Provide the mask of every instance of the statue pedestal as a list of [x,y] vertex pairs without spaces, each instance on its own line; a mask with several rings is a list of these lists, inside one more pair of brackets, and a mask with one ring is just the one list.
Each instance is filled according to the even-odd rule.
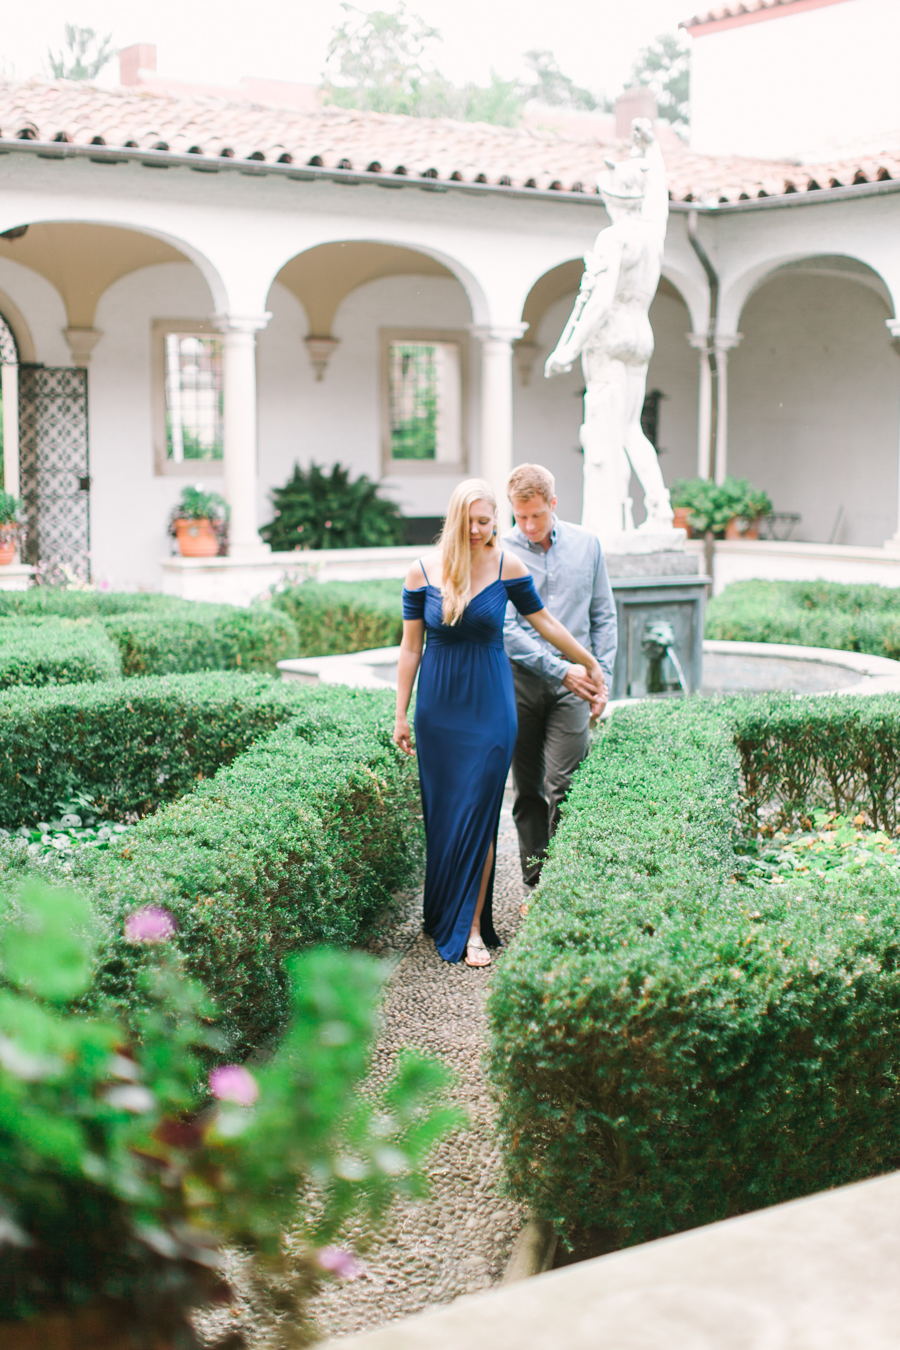
[[[705,602],[710,578],[700,573],[700,557],[684,551],[685,531],[666,532],[667,547],[657,551],[621,548],[639,534],[635,530],[610,541],[604,552],[616,606],[618,625],[618,647],[611,692],[612,700],[652,696],[673,696],[698,692],[702,683],[702,651]],[[671,534],[681,538],[670,541]],[[642,536],[654,540],[659,536]]]

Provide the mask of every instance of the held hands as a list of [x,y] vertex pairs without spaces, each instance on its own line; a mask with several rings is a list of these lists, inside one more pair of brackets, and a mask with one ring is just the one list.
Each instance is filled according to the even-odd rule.
[[410,726],[407,717],[398,715],[395,719],[394,729],[392,739],[395,744],[409,756],[413,756],[416,752],[412,743]]
[[562,682],[564,687],[591,705],[591,723],[595,722],[602,714],[609,696],[605,678],[599,665],[595,662],[590,671],[579,665],[574,664],[570,665]]

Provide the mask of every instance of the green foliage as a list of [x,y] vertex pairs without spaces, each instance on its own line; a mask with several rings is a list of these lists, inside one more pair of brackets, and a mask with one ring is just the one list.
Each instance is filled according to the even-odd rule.
[[[647,705],[619,713],[579,773],[526,925],[495,976],[488,1007],[492,1030],[491,1067],[510,1182],[515,1196],[570,1235],[579,1228],[604,1230],[618,1245],[627,1245],[864,1178],[895,1166],[900,1148],[898,1054],[900,883],[893,868],[779,884],[737,882],[732,840],[741,796],[750,794],[776,812],[794,792],[773,767],[765,785],[741,780],[741,747],[746,777],[777,744],[787,756],[805,721],[813,728],[811,749],[824,754],[823,717],[838,740],[848,726],[858,752],[868,734],[870,763],[889,753],[900,730],[900,701],[893,699],[775,699]],[[815,795],[834,798],[822,759],[809,772]]]
[[348,470],[335,463],[329,475],[313,462],[305,472],[295,463],[293,475],[284,486],[271,492],[276,517],[259,531],[275,551],[309,549],[388,546],[402,543],[403,532],[402,518],[395,503],[379,496],[379,488],[363,474],[351,482]]
[[64,27],[64,46],[55,53],[48,48],[48,59],[54,79],[81,81],[93,80],[107,64],[113,60],[116,53],[111,45],[112,33],[101,38],[94,29],[66,23]]
[[563,73],[552,51],[544,49],[525,52],[525,62],[532,74],[530,88],[526,85],[521,89],[522,96],[536,100],[546,105],[583,111],[596,110],[605,100],[600,99],[591,91],[576,85],[571,78]]
[[54,684],[65,685],[88,681],[112,680],[121,676],[122,664],[118,649],[109,639],[100,624],[87,619],[50,619],[39,622],[0,618],[0,690],[19,685],[40,686]]
[[772,512],[772,503],[765,493],[753,487],[748,480],[728,476],[721,485],[703,478],[676,481],[672,484],[671,497],[673,506],[690,508],[692,513],[690,519],[691,526],[699,535],[711,530],[716,538],[722,537],[729,522],[737,516],[752,520]]
[[706,637],[726,640],[783,643],[862,652],[900,660],[900,592],[893,588],[874,585],[851,585],[819,581],[807,582],[750,581],[731,584],[707,608]]
[[[285,1015],[284,959],[294,950],[321,941],[346,945],[356,940],[390,901],[392,893],[413,879],[420,862],[421,811],[415,767],[402,759],[390,740],[393,719],[391,694],[302,686],[293,692],[291,718],[187,796],[149,816],[103,854],[82,852],[71,860],[75,876],[84,875],[115,930],[123,907],[163,903],[175,915],[179,930],[177,940],[189,969],[209,986],[240,1044],[250,1049],[277,1030]],[[134,964],[121,945],[105,951],[96,996],[130,1003],[134,986]]]
[[[376,1032],[380,973],[371,958],[319,950],[292,961],[288,982],[290,1025],[276,1053],[252,1073],[241,1065],[223,1066],[206,1076],[204,1066],[227,1051],[215,1006],[186,972],[171,942],[131,943],[143,1004],[130,1023],[86,1016],[74,1004],[91,980],[102,922],[82,897],[31,885],[6,912],[0,956],[0,1224],[5,1250],[0,1269],[0,1323],[92,1305],[113,1317],[117,1331],[168,1344],[195,1344],[187,1321],[192,1310],[222,1298],[223,1247],[239,1245],[288,1285],[288,1312],[298,1344],[314,1338],[305,1301],[325,1276],[315,1252],[356,1211],[377,1219],[396,1195],[423,1193],[423,1164],[433,1144],[460,1120],[437,1100],[448,1079],[438,1062],[409,1050],[380,1096],[360,1096]],[[281,1236],[300,1219],[291,1280],[285,1281]],[[298,1195],[309,1195],[314,1186],[317,1214],[298,1215]]]
[[[160,595],[140,595],[36,587],[22,593],[0,592],[0,616],[15,616],[23,623],[52,615],[69,618],[97,617],[121,655],[121,671],[125,676],[186,673],[205,670],[231,669],[275,673],[277,661],[297,655],[297,635],[286,614],[261,604],[244,607],[185,601]],[[0,644],[4,623],[0,617]]]
[[900,851],[897,844],[882,830],[865,830],[865,816],[861,813],[854,818],[819,810],[812,812],[813,820],[804,817],[798,832],[764,826],[762,839],[752,837],[741,840],[736,846],[738,857],[736,875],[760,878],[779,885],[787,879],[797,882],[824,880],[829,873],[840,872],[851,875],[863,870],[872,871],[879,867],[900,868]]
[[[19,525],[22,520],[22,502],[10,493],[0,490],[0,526]],[[0,440],[0,450],[2,450],[2,440]]]
[[691,54],[690,40],[681,34],[666,33],[659,36],[639,53],[632,70],[629,87],[640,86],[651,88],[656,98],[659,116],[668,121],[679,131],[686,131],[690,122],[690,88]]
[[192,519],[227,520],[229,512],[228,504],[221,494],[204,491],[200,485],[189,485],[183,489],[180,500],[173,512],[173,524],[175,519]]
[[23,687],[0,693],[0,780],[5,785],[0,803],[0,825],[11,830],[28,821],[48,820],[58,802],[80,790],[93,800],[100,815],[119,822],[144,813],[191,790],[199,780],[209,777],[290,715],[300,699],[300,690],[264,676],[246,676],[225,672],[42,688]]
[[401,580],[375,580],[362,583],[333,582],[323,583],[308,582],[285,586],[272,596],[272,605],[285,613],[296,627],[300,654],[309,657],[360,651],[399,644],[402,635]]

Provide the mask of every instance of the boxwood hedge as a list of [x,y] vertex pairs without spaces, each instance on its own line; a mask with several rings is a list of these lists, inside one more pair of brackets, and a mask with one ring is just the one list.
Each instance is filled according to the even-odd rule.
[[56,802],[80,791],[94,799],[102,816],[122,821],[144,813],[191,790],[199,780],[209,777],[290,715],[298,700],[293,686],[265,677],[222,672],[203,675],[139,678],[134,680],[37,689],[24,687],[0,693],[0,826],[11,829],[49,816]]
[[298,655],[297,632],[287,613],[262,604],[244,607],[185,601],[168,596],[94,591],[77,592],[42,587],[19,593],[0,593],[0,614],[26,622],[48,617],[93,618],[103,627],[120,652],[122,672],[126,676],[186,673],[205,670],[232,669],[275,673],[277,660]]
[[819,581],[807,582],[750,581],[731,584],[707,606],[705,637],[726,640],[796,644],[862,652],[900,660],[900,590],[876,585],[852,585]]
[[[806,803],[834,808],[835,774],[851,770],[839,800],[868,809],[893,789],[866,779],[866,768],[881,754],[896,761],[900,698],[771,699],[649,704],[619,713],[579,773],[527,922],[494,978],[489,1004],[492,1041],[490,1064],[512,1192],[570,1236],[584,1229],[602,1233],[612,1247],[638,1242],[869,1176],[900,1164],[900,884],[892,868],[846,880],[771,885],[736,881],[733,839],[742,812],[756,821],[764,803],[775,813]],[[770,756],[775,746],[791,771],[785,776]],[[843,752],[826,748],[849,727]],[[804,745],[809,763],[798,790]]]
[[[162,804],[102,854],[91,849],[74,854],[68,865],[71,880],[95,901],[108,923],[89,1006],[114,1003],[127,1010],[136,1004],[142,953],[122,940],[123,914],[145,905],[163,905],[175,915],[187,968],[204,979],[223,1011],[235,1053],[253,1048],[278,1029],[287,1010],[284,960],[291,951],[316,942],[351,943],[365,931],[396,889],[413,878],[421,860],[421,816],[415,767],[391,745],[391,694],[280,683],[268,677],[219,673],[47,690],[17,690],[0,697],[0,763],[15,792],[3,805],[6,827],[47,813],[54,800],[73,787],[92,795],[106,814],[123,816]],[[57,873],[62,863],[34,857],[16,840],[0,843],[0,889],[16,888],[30,872]]]
[[399,580],[376,580],[359,583],[340,582],[318,583],[311,581],[284,588],[273,596],[272,604],[292,620],[297,630],[300,656],[331,655],[399,644],[402,634],[401,595],[403,581]]
[[112,643],[101,625],[88,619],[74,620],[52,618],[35,622],[0,618],[0,689],[21,685],[39,686],[115,679],[121,675],[122,664],[118,648]]

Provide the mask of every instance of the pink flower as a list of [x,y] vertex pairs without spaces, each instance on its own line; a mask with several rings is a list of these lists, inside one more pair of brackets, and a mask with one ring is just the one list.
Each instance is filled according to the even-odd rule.
[[126,940],[131,943],[157,943],[169,940],[176,933],[176,924],[171,914],[163,908],[152,906],[147,906],[130,914],[126,919],[124,933]]
[[213,1096],[219,1100],[232,1102],[242,1106],[249,1106],[258,1098],[259,1089],[254,1077],[241,1065],[225,1065],[212,1070],[209,1075],[209,1086]]
[[352,1280],[358,1277],[362,1272],[361,1266],[352,1253],[333,1247],[327,1247],[320,1250],[317,1255],[319,1265],[325,1270],[335,1274],[343,1279]]

